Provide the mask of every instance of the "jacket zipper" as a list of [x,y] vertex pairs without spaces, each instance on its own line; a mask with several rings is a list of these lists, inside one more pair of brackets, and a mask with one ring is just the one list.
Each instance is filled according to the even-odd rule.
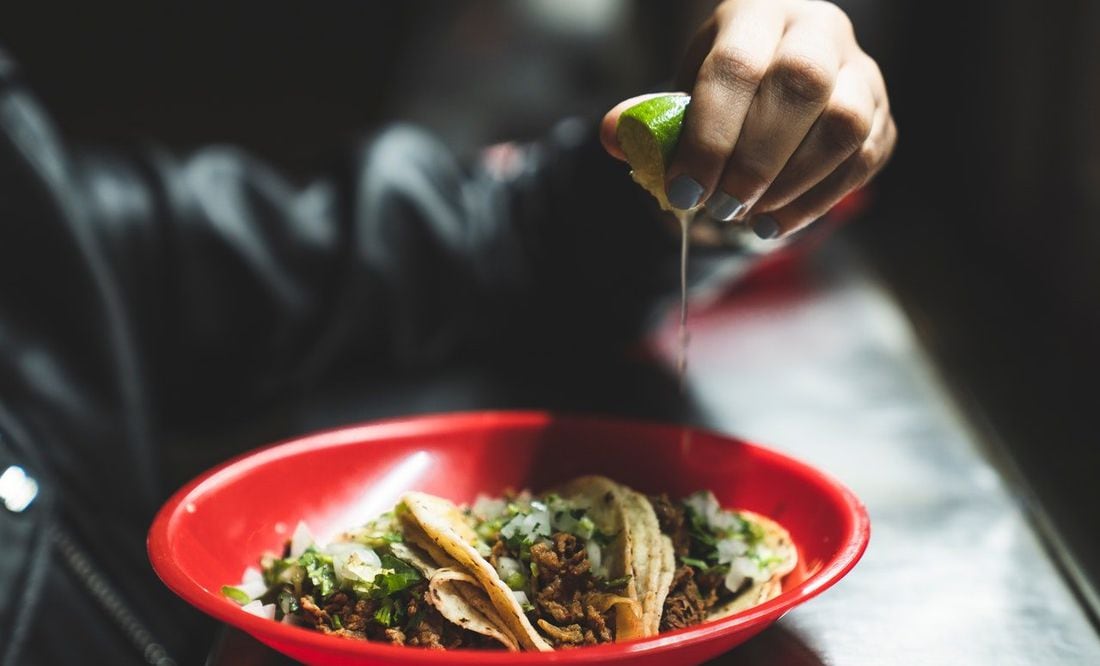
[[130,608],[106,577],[102,575],[87,553],[63,527],[53,524],[50,529],[51,541],[67,567],[113,623],[121,630],[131,644],[151,666],[177,666],[176,662],[156,639],[146,626]]

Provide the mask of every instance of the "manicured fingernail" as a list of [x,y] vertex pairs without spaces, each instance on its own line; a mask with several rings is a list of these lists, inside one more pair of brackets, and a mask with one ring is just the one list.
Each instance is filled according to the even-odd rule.
[[667,184],[667,198],[672,206],[681,210],[686,210],[695,207],[698,203],[704,191],[703,186],[688,175],[682,174]]
[[761,215],[752,219],[751,225],[754,232],[760,239],[774,239],[780,234],[780,228],[777,222],[771,216]]
[[706,208],[711,217],[717,220],[724,221],[729,221],[740,215],[746,210],[746,206],[738,199],[723,192],[718,191],[707,201]]

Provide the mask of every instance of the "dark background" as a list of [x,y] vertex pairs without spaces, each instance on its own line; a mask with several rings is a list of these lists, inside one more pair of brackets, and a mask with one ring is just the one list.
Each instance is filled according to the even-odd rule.
[[[1088,0],[973,2],[859,0],[845,3],[863,43],[885,72],[900,133],[896,157],[874,186],[872,210],[840,234],[839,242],[855,242],[895,292],[993,458],[1012,479],[1053,551],[1068,548],[1067,574],[1100,580],[1100,549],[1094,531],[1100,503],[1100,439],[1095,433],[1100,369],[1100,108],[1099,4]],[[120,144],[153,141],[181,150],[212,141],[238,143],[292,172],[307,173],[311,166],[349,138],[390,119],[408,119],[427,124],[463,153],[497,139],[533,137],[567,113],[598,114],[615,102],[670,79],[690,29],[704,16],[711,3],[554,1],[248,3],[3,3],[0,7],[0,37],[71,142]]]

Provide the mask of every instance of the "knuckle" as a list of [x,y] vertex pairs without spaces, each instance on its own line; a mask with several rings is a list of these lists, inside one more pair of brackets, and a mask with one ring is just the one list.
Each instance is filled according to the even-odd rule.
[[747,193],[755,193],[769,186],[773,180],[770,170],[764,165],[752,159],[742,155],[740,156],[735,153],[730,166],[731,184],[736,185],[738,190]]
[[837,5],[827,0],[819,0],[814,3],[817,9],[826,20],[830,21],[842,31],[847,34],[854,34],[854,29],[850,18],[846,12]]
[[705,165],[720,164],[725,160],[730,148],[727,140],[716,132],[700,130],[687,141],[690,147],[685,153],[687,161]]
[[824,66],[813,58],[801,55],[787,55],[777,60],[771,72],[772,79],[782,98],[803,106],[815,106],[824,104],[832,92],[834,78]]
[[862,184],[874,174],[879,162],[878,154],[874,149],[868,146],[864,146],[855,153],[852,165],[853,174],[857,186]]
[[715,9],[713,13],[714,18],[721,24],[728,23],[733,16],[734,10],[733,3],[728,1],[721,2]]
[[716,47],[708,57],[704,67],[707,77],[723,88],[737,92],[743,92],[747,90],[754,90],[764,78],[766,71],[766,66],[761,60],[744,50],[733,47]]
[[820,118],[822,137],[827,149],[847,155],[856,152],[871,133],[871,119],[857,110],[841,105],[829,105]]

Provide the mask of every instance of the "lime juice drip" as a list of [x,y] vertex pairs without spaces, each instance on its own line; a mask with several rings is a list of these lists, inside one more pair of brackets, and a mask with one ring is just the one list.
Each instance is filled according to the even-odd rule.
[[688,302],[687,297],[687,271],[689,242],[688,235],[690,225],[696,214],[694,210],[674,211],[681,227],[680,285],[680,316],[678,334],[678,348],[677,369],[679,384],[681,392],[685,390],[686,380],[687,356],[689,337],[687,326]]

